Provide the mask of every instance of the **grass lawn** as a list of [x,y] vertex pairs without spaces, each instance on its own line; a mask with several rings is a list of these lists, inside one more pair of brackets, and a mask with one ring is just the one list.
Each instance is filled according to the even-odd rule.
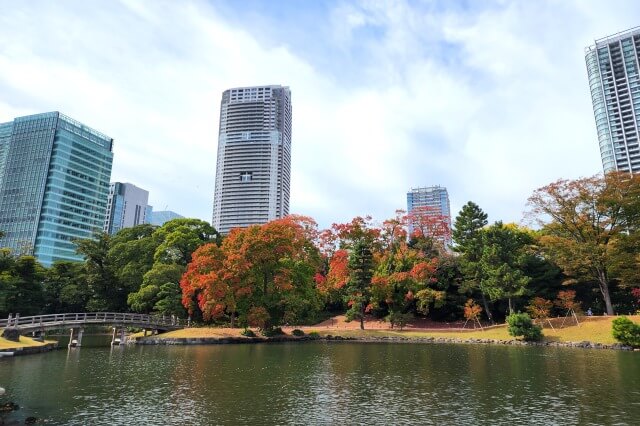
[[43,346],[47,341],[43,342],[39,342],[32,339],[24,336],[20,336],[19,342],[10,341],[4,338],[0,337],[0,350],[6,350],[24,347]]
[[[508,334],[506,324],[482,330],[478,329],[460,330],[408,330],[404,331],[387,329],[373,329],[369,330],[349,329],[335,329],[324,327],[304,327],[305,334],[314,331],[322,335],[330,335],[346,337],[399,337],[416,338],[435,337],[469,339],[491,339],[510,340],[514,338]],[[548,324],[543,328],[544,339],[549,341],[570,342],[590,341],[594,343],[609,344],[617,343],[612,336],[612,320],[616,317],[585,317],[580,319],[580,326],[576,326],[575,321],[566,320],[565,328],[558,328],[561,320],[553,319],[555,329],[551,329]],[[159,338],[205,338],[240,337],[241,329],[204,327],[176,330],[158,335]],[[636,323],[640,323],[640,316],[630,316],[629,318]]]

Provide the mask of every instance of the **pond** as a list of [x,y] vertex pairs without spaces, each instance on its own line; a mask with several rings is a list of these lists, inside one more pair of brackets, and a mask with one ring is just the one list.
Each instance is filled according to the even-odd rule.
[[4,401],[13,401],[21,406],[20,410],[5,416],[5,421],[22,421],[29,416],[45,419],[52,424],[86,425],[129,424],[253,424],[479,424],[640,424],[640,353],[618,351],[557,348],[438,344],[346,343],[311,342],[249,345],[86,347],[0,360],[0,385],[8,391]]

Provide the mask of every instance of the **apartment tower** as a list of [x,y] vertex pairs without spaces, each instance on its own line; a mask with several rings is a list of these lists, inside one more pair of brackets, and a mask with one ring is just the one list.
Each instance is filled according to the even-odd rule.
[[640,155],[639,136],[640,114],[640,54],[640,27],[639,27],[597,40],[595,44],[585,49],[585,57],[602,162],[604,171],[640,172]]
[[289,203],[291,156],[291,130],[292,118],[291,93],[289,88],[277,85],[227,89],[222,95],[212,224],[222,234],[226,234],[233,228],[265,223],[271,220],[284,217],[289,213]]
[[0,124],[0,230],[4,235],[0,241],[0,247],[9,247],[13,253],[34,255],[42,264],[48,266],[57,260],[80,261],[83,257],[77,254],[74,240],[92,237],[93,233],[103,229],[113,156],[113,139],[57,111],[29,116],[16,118],[12,122]]
[[[451,230],[451,220],[450,205],[447,188],[438,185],[428,187],[422,187],[412,188],[407,194],[407,213],[420,216],[420,215],[434,217],[435,221],[429,225],[432,236],[441,242],[446,249],[452,245]],[[413,234],[413,225],[409,224],[409,233]]]

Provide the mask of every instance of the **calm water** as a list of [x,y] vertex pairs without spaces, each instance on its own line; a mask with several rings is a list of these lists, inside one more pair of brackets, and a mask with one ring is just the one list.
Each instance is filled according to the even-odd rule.
[[51,424],[93,425],[122,424],[194,425],[201,424],[301,424],[532,424],[640,424],[640,354],[605,350],[507,347],[472,345],[314,343],[303,344],[244,345],[98,348],[89,347],[0,360],[0,385],[8,390],[7,400],[16,401],[22,408],[8,419],[21,421],[28,416],[44,417]]

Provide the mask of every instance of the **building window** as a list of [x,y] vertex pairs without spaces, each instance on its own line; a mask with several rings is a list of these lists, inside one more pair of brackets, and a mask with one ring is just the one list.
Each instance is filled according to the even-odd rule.
[[252,179],[252,173],[250,172],[244,172],[240,174],[240,181],[243,182],[250,182]]

